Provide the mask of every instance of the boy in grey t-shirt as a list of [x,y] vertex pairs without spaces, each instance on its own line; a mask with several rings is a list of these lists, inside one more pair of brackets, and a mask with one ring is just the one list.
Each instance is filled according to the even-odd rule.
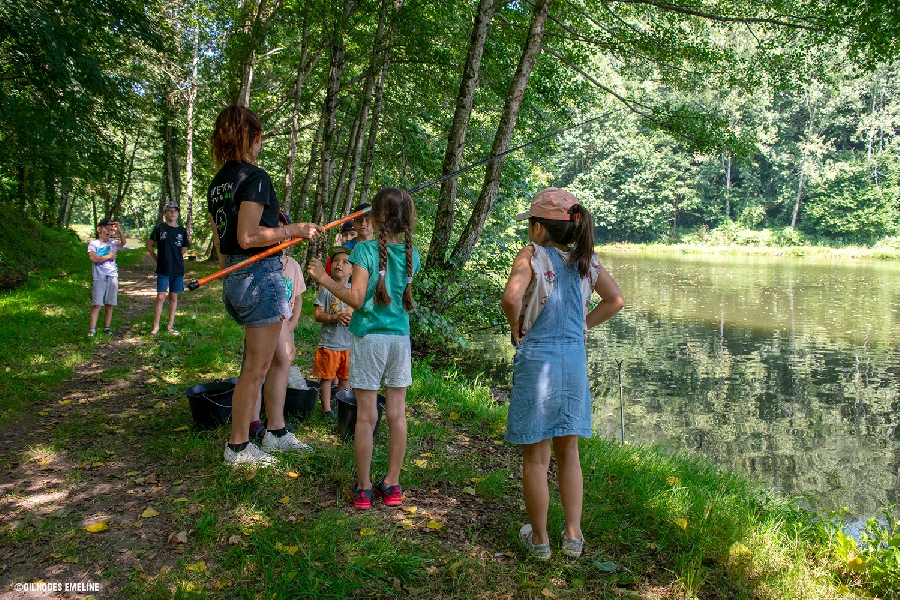
[[[312,374],[320,378],[322,410],[327,419],[336,421],[337,417],[331,407],[331,383],[334,378],[338,377],[338,389],[349,389],[349,352],[351,337],[348,327],[352,313],[352,308],[340,300],[325,288],[321,286],[314,300],[316,322],[322,323]],[[349,259],[350,250],[341,246],[334,246],[329,252],[332,267],[331,276],[338,283],[349,288],[349,281],[352,269]]]

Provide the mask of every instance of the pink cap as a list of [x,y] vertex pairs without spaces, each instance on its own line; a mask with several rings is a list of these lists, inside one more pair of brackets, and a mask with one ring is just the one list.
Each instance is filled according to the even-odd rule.
[[527,219],[532,216],[552,220],[562,220],[566,221],[577,220],[577,214],[573,216],[569,212],[572,207],[578,204],[576,197],[571,193],[562,189],[550,187],[540,191],[533,199],[529,211],[516,215],[515,220],[520,221]]

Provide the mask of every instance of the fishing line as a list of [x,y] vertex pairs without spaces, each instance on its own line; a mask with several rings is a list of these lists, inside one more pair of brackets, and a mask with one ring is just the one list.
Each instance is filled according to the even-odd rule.
[[497,154],[491,156],[426,183],[417,186],[407,191],[411,194],[456,176],[472,169],[490,162],[511,153],[522,149],[534,144],[557,136],[562,133],[588,124],[603,118],[602,116],[597,116],[574,125],[559,129],[553,132]]

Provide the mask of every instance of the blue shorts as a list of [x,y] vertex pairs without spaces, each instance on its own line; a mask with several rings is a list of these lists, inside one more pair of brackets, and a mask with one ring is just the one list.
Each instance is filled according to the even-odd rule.
[[167,292],[174,293],[180,293],[184,292],[183,277],[181,276],[170,276],[157,274],[157,293],[163,293]]
[[[222,297],[227,312],[239,324],[248,328],[262,327],[289,319],[292,314],[287,302],[285,289],[282,278],[282,264],[279,256],[272,256],[260,260],[225,276],[223,283]],[[231,266],[249,258],[247,255],[227,255],[226,264]]]

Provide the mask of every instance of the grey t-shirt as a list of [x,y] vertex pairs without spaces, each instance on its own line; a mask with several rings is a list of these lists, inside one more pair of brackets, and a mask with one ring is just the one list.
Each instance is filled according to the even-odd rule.
[[[338,322],[322,323],[319,338],[318,346],[331,350],[349,350],[351,342],[351,334],[348,327]],[[314,300],[314,305],[323,307],[327,314],[334,315],[353,310],[325,288],[321,286]],[[351,287],[348,282],[347,287]]]

